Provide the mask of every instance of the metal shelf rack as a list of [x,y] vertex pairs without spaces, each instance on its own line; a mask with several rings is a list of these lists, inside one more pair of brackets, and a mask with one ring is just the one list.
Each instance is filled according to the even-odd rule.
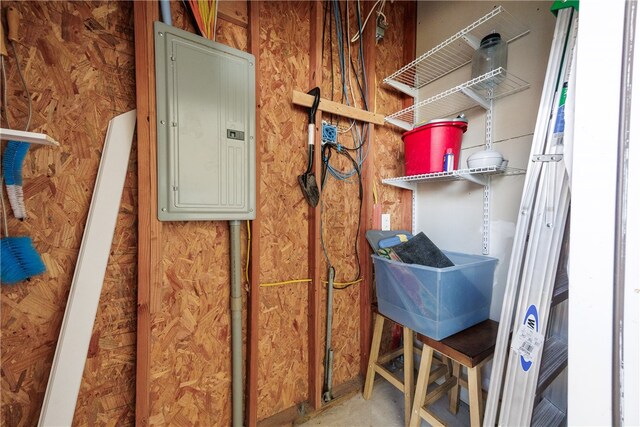
[[384,79],[383,82],[415,98],[418,96],[418,89],[469,63],[474,51],[479,47],[480,41],[484,36],[493,32],[501,33],[501,38],[509,43],[529,33],[529,29],[518,21],[501,6],[498,6],[482,17],[408,64]]
[[419,125],[435,118],[448,117],[467,110],[478,105],[489,111],[492,100],[496,100],[501,98],[529,88],[530,84],[502,68],[498,68],[485,74],[456,86],[429,98],[418,102],[409,107],[385,117],[386,121],[408,131]]
[[[528,88],[528,83],[501,67],[424,100],[420,100],[421,88],[469,63],[482,38],[493,32],[500,33],[502,39],[509,43],[527,34],[529,30],[505,10],[502,6],[498,6],[477,20],[383,80],[384,83],[414,98],[414,105],[385,117],[385,121],[408,131],[417,126],[436,118],[449,117],[479,105],[486,110],[485,133],[485,149],[491,149],[493,130],[493,111],[494,101]],[[450,180],[465,179],[484,186],[483,211],[482,254],[489,254],[490,202],[491,174],[514,175],[525,173],[523,169],[491,167],[491,168],[462,169],[454,171],[395,178],[383,179],[382,183],[412,190],[413,231],[416,232],[417,202],[418,183],[434,180]]]
[[447,172],[436,172],[432,173],[383,179],[382,182],[386,184],[415,191],[418,183],[429,181],[438,181],[465,180],[471,181],[480,185],[486,185],[488,176],[495,175],[519,175],[524,174],[527,170],[516,168],[492,166],[490,167],[464,169],[460,169]]
[[30,143],[32,144],[47,145],[59,147],[60,146],[59,142],[47,135],[42,133],[30,132],[24,131],[5,128],[0,128],[0,140],[13,140]]

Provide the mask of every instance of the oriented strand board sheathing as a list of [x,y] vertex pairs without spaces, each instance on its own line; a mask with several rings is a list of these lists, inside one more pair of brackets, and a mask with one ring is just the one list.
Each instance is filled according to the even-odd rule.
[[[336,271],[336,282],[346,282],[351,281],[357,277],[357,261],[355,255],[354,248],[359,207],[357,180],[345,181],[339,181],[329,178],[324,197],[323,232],[325,246],[331,261]],[[346,289],[334,289],[333,300],[332,339],[332,347],[334,351],[333,382],[334,387],[353,378],[358,374],[359,364],[359,285],[354,285]],[[326,323],[326,286],[323,286],[322,311],[323,327]],[[346,162],[333,162],[333,164],[346,169],[350,167]],[[326,267],[323,273],[323,277],[327,278]],[[351,144],[351,141],[345,141],[344,144]]]
[[[159,290],[160,310],[151,313],[150,370],[150,402],[149,425],[227,425],[231,424],[231,373],[230,332],[229,226],[227,221],[195,221],[191,222],[167,222],[162,224],[162,284]],[[238,49],[247,49],[247,29],[218,20],[217,41]],[[193,32],[193,27],[180,3],[172,2],[174,26]],[[243,265],[246,255],[246,228],[243,222],[241,236]],[[244,333],[246,329],[246,310],[243,314]]]
[[[16,46],[33,102],[32,130],[48,133],[61,143],[61,148],[39,148],[30,150],[24,165],[25,197],[29,218],[19,223],[9,213],[9,227],[12,235],[30,235],[48,267],[45,274],[10,287],[3,286],[1,291],[2,375],[0,388],[3,425],[35,425],[39,415],[88,211],[108,122],[112,117],[135,107],[134,57],[131,3],[122,2],[4,2],[2,7],[13,5],[21,12],[20,39]],[[135,153],[132,153],[110,258],[78,401],[74,425],[113,424],[130,426],[133,422],[135,363],[135,276],[136,236],[135,225],[136,197]],[[14,127],[22,127],[26,117],[26,102],[12,57],[8,62],[9,115]]]
[[[391,214],[391,229],[406,229],[411,230],[411,223],[403,223],[402,218],[405,209],[411,210],[411,206],[404,206],[401,202],[402,192],[409,191],[382,184],[382,179],[404,175],[404,147],[401,139],[402,129],[388,124],[383,127],[377,127],[375,136],[376,164],[373,175],[378,191],[378,201],[382,207],[382,212]],[[377,112],[386,115],[390,114],[403,108],[403,95],[394,89],[382,84],[383,79],[404,65],[403,50],[397,49],[403,42],[405,28],[404,19],[414,19],[405,11],[411,7],[410,2],[399,1],[385,7],[385,14],[391,31],[387,30],[384,39],[377,44],[376,69],[376,79],[378,83],[375,103]],[[381,351],[387,351],[391,343],[390,326],[386,325]]]
[[[400,128],[388,124],[376,129],[376,142],[375,146],[377,163],[374,174],[378,192],[379,202],[382,206],[382,213],[391,213],[391,225],[393,230],[403,227],[410,227],[410,224],[401,224],[402,206],[398,201],[401,194],[404,190],[382,184],[381,180],[389,177],[402,176],[404,172],[404,150],[401,138],[402,132]],[[389,24],[393,31],[385,31],[385,37],[377,46],[377,52],[376,79],[379,84],[375,101],[377,112],[386,115],[401,109],[403,97],[401,93],[381,83],[384,78],[403,66],[403,51],[396,48],[403,43],[403,23],[406,18],[404,11],[409,2],[395,2],[384,10]]]
[[217,3],[219,10],[218,19],[226,21],[242,28],[248,28],[249,21],[248,12],[248,2],[241,0],[222,0]]
[[[308,90],[310,2],[268,1],[261,4],[260,60],[261,140],[260,146],[262,162],[258,184],[261,195],[260,213],[262,220],[260,232],[260,283],[266,283],[307,277],[307,249],[308,209],[296,178],[306,169],[307,153],[307,115],[305,110],[291,104],[292,89]],[[261,313],[259,319],[258,372],[258,419],[266,418],[307,399],[308,348],[307,291],[305,283],[274,287],[262,287],[261,292]]]
[[[347,282],[356,278],[358,261],[355,256],[355,243],[359,212],[358,185],[357,175],[346,181],[338,181],[332,177],[328,178],[328,182],[324,196],[323,224],[326,247],[337,274],[336,282]],[[347,289],[334,291],[333,303],[332,346],[334,351],[333,384],[334,388],[358,376],[360,360],[360,351],[359,344],[360,336],[359,303],[361,285],[357,284]],[[334,90],[331,94],[331,64],[329,36],[329,24],[327,22],[324,59],[323,88],[324,96],[340,101],[343,97],[340,88],[340,71],[337,53],[333,55]],[[330,161],[333,167],[342,170],[352,170],[352,165],[348,159],[334,152]],[[363,105],[353,70],[350,73],[355,101],[349,91],[350,104],[363,109]],[[357,32],[357,23],[354,6],[350,3],[349,14],[349,39]],[[351,48],[351,56],[356,69],[361,70],[361,63],[359,59],[359,43],[352,43]],[[326,285],[323,290],[322,307],[322,329],[324,337],[326,326]],[[354,143],[350,133],[339,133],[339,143],[352,148]],[[333,121],[342,129],[350,127],[350,122],[342,118],[333,117]],[[337,49],[337,37],[335,33],[335,22],[333,22],[333,46]],[[340,5],[344,17],[346,5],[343,1]],[[323,263],[323,277],[326,277],[326,263]],[[368,255],[361,252],[358,247],[360,259]],[[326,114],[323,119],[330,121],[332,117]],[[373,102],[369,99],[369,107],[373,109]],[[333,20],[333,13],[327,16]],[[372,191],[367,188],[364,182],[365,191]],[[350,152],[354,159],[356,153]],[[366,161],[372,161],[372,156]],[[324,341],[322,345],[324,352]]]
[[161,293],[162,309],[152,315],[151,366],[151,411],[149,420],[151,425],[209,425],[228,424],[230,420],[231,379],[230,372],[230,347],[228,227],[227,222],[177,222],[164,224],[163,233],[163,269],[164,275]]

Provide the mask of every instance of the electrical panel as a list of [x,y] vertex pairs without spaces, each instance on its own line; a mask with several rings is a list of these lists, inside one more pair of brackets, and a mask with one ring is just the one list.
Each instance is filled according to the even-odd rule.
[[252,55],[156,21],[154,28],[155,38],[157,113],[158,218],[162,221],[216,220],[255,219],[255,149],[255,61]]

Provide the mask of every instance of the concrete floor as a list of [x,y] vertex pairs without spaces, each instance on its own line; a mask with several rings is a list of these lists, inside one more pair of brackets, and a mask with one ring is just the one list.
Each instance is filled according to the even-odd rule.
[[[302,425],[307,426],[350,427],[404,427],[404,401],[403,394],[388,382],[382,379],[375,382],[371,400],[364,400],[361,392],[342,404],[328,410],[321,415],[310,420]],[[461,401],[458,412],[455,416],[448,411],[448,397],[446,395],[430,407],[436,415],[440,417],[450,426],[470,426],[469,411],[467,404]],[[430,426],[426,421],[422,421],[422,426]]]

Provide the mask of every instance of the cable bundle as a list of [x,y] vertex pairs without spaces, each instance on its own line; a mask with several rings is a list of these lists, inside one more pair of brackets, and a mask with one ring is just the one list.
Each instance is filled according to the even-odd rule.
[[202,36],[215,41],[215,33],[217,21],[217,0],[189,0],[190,6],[200,32]]
[[[334,51],[333,36],[334,32],[333,27],[335,21],[336,48],[340,72],[341,94],[341,102],[350,105],[357,103],[356,97],[352,83],[352,74],[357,87],[363,109],[368,110],[366,70],[364,59],[364,51],[361,36],[359,40],[357,59],[355,63],[351,54],[349,27],[349,1],[344,3],[345,11],[341,11],[341,3],[337,0],[330,0],[325,3],[325,14],[323,26],[323,43],[325,38],[325,32],[328,21],[329,27],[329,35],[331,78],[331,97],[333,101],[334,85],[334,74],[333,59]],[[329,175],[340,181],[346,181],[353,177],[357,178],[359,205],[358,217],[354,247],[357,271],[356,279],[341,286],[334,286],[334,288],[343,289],[361,281],[360,276],[360,265],[358,245],[363,197],[363,188],[361,172],[361,168],[367,156],[370,145],[366,144],[368,137],[368,124],[357,124],[353,119],[348,129],[342,131],[336,126],[338,134],[350,132],[353,140],[353,146],[341,145],[337,137],[334,141],[324,143],[322,150],[322,188],[324,189]],[[331,164],[331,157],[333,152],[346,158],[351,165],[351,169],[341,170]],[[362,33],[364,26],[361,21],[360,2],[357,0],[355,13],[357,21],[358,35]],[[322,246],[327,263],[331,267],[332,263],[324,243],[323,233],[321,230],[321,240]],[[321,229],[324,228],[321,208]]]

